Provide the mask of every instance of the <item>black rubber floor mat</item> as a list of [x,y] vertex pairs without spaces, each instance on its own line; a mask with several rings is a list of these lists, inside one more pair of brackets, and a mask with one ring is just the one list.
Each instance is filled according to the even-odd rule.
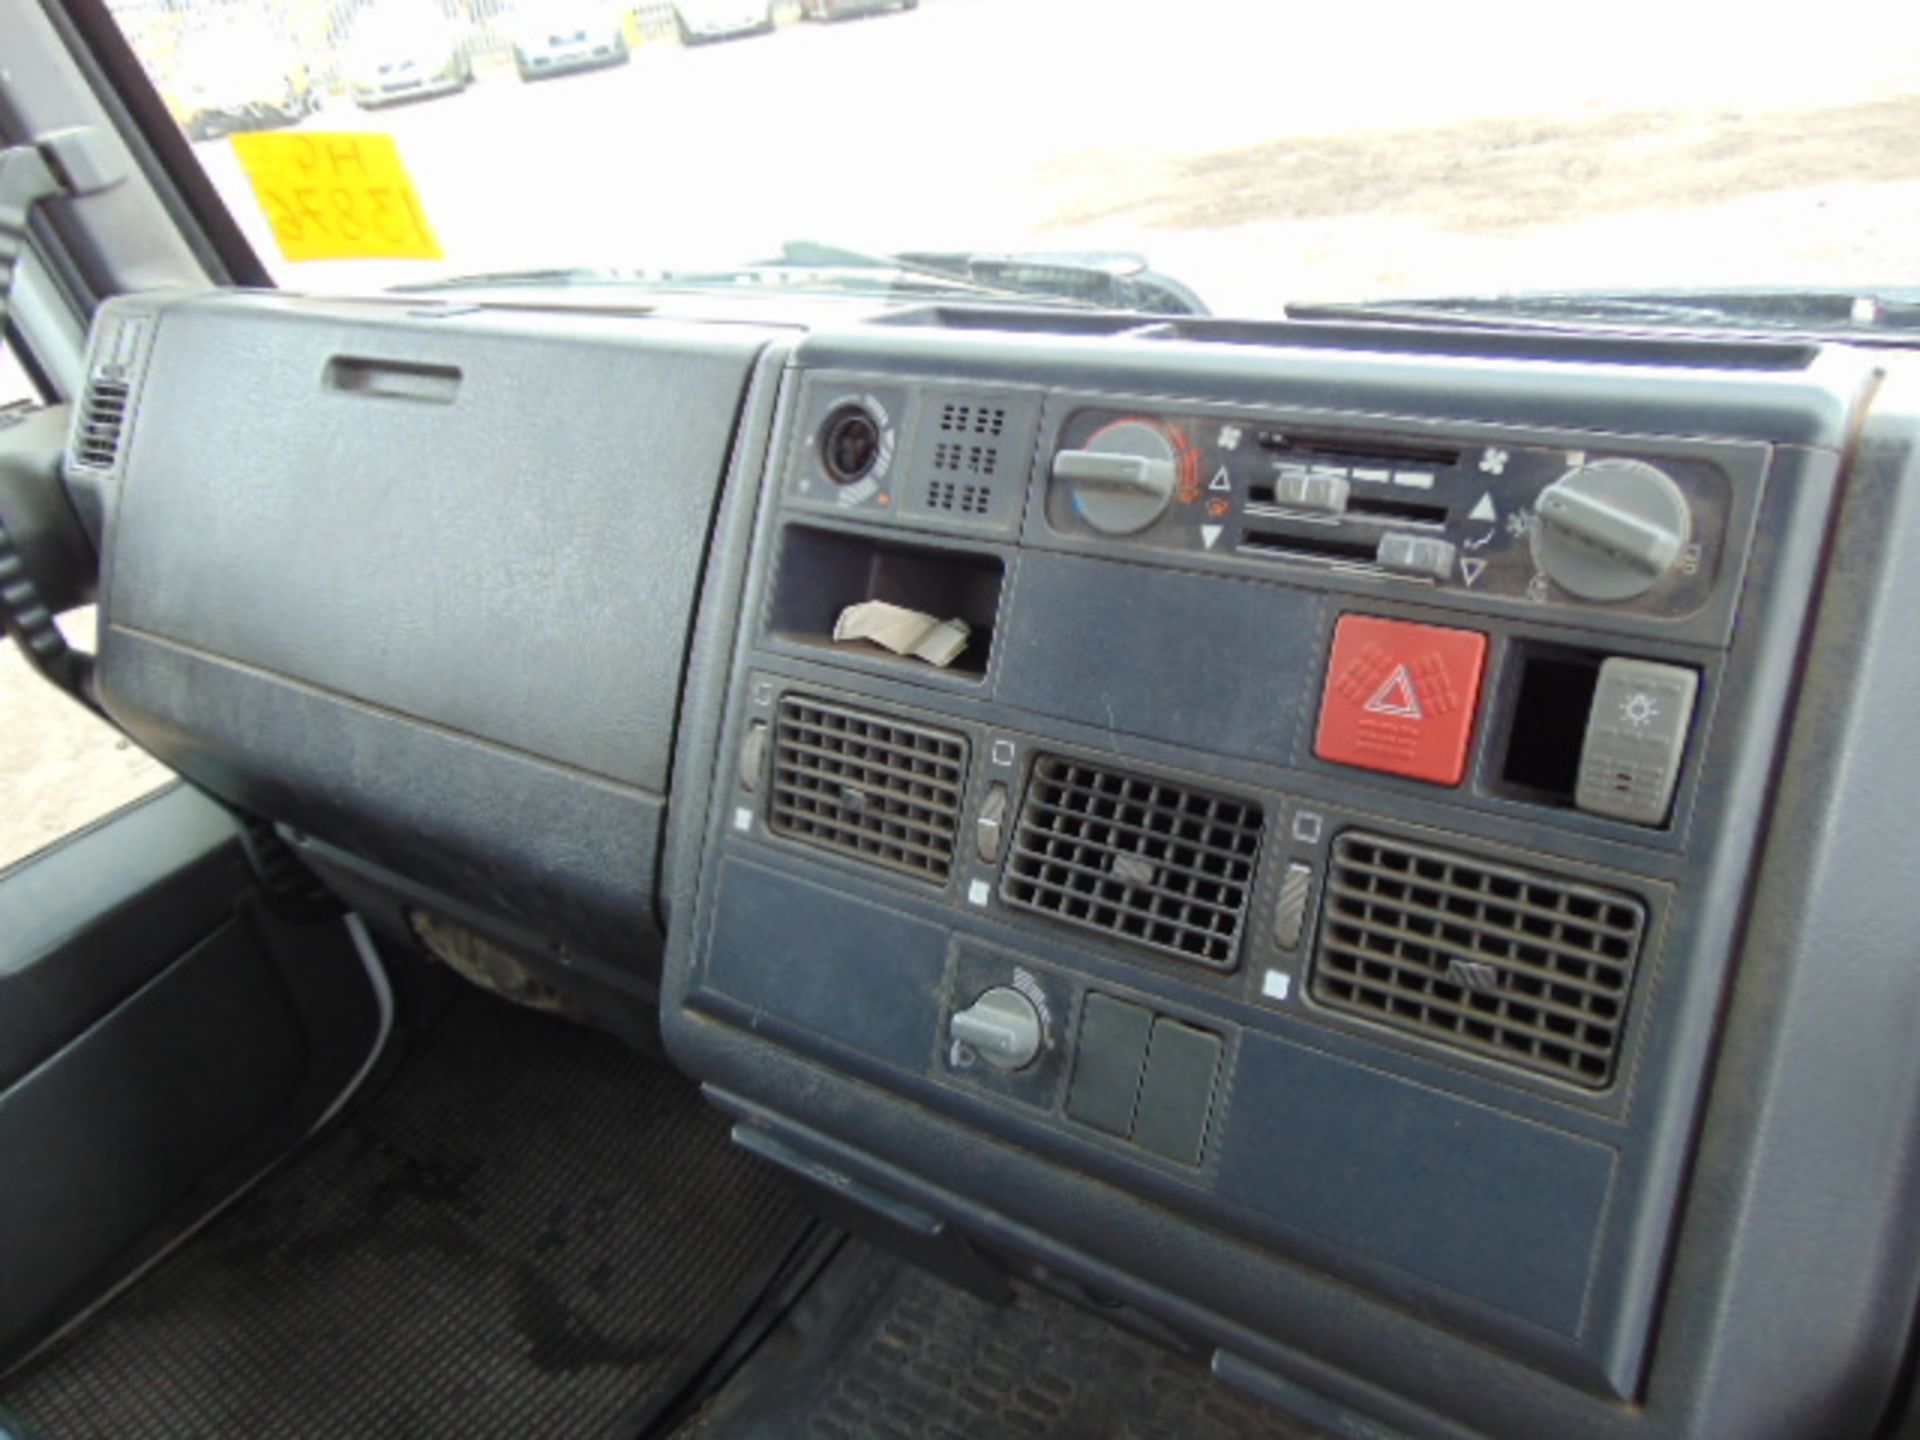
[[1218,1383],[1201,1364],[1120,1329],[1066,1302],[1022,1285],[1009,1305],[990,1305],[868,1247],[851,1243],[755,1357],[676,1435],[675,1440],[1317,1440],[1322,1434]]
[[606,1037],[475,994],[458,1002],[380,1096],[109,1307],[61,1348],[0,1388],[36,1440],[229,1440],[590,1437],[631,1435],[638,1419],[676,1393],[720,1346],[809,1224],[782,1178],[732,1148],[725,1123],[682,1076]]

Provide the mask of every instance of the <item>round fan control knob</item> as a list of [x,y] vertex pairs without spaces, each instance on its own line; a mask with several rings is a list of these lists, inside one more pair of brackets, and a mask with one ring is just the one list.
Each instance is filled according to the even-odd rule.
[[967,1045],[987,1064],[1002,1071],[1016,1071],[1031,1063],[1038,1055],[1044,1039],[1043,1020],[1036,1006],[1026,995],[1009,985],[989,988],[968,1007],[953,1014],[949,1027],[951,1038]]

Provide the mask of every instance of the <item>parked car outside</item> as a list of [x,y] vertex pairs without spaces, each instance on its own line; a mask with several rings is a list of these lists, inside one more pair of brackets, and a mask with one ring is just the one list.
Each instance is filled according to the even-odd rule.
[[630,47],[620,14],[614,7],[589,0],[562,1],[528,0],[514,16],[511,31],[516,69],[523,80],[624,63],[630,58]]
[[318,100],[307,64],[291,43],[255,13],[233,9],[180,38],[176,64],[164,96],[177,121],[193,141],[210,140],[235,132],[293,124],[317,108]]
[[894,9],[909,11],[916,8],[920,0],[802,0],[802,18],[823,21],[831,21]]
[[676,24],[682,43],[688,44],[740,35],[770,33],[775,27],[772,0],[677,0],[673,7]]
[[431,6],[383,6],[370,10],[358,28],[349,47],[348,84],[355,103],[362,108],[462,91],[473,81],[472,61],[463,37],[455,23]]

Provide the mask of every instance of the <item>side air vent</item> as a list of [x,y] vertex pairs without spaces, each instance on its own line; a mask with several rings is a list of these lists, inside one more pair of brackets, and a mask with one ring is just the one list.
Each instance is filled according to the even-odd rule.
[[1122,937],[1180,959],[1225,969],[1233,965],[1257,866],[1264,817],[1258,804],[1054,755],[1042,755],[1035,764],[1000,893],[1007,904]]
[[116,465],[130,402],[130,386],[124,382],[95,377],[87,384],[73,433],[72,460],[77,465],[100,470],[110,470]]
[[969,752],[963,736],[799,695],[782,696],[777,712],[773,779],[768,802],[768,827],[775,833],[942,884],[950,874]]
[[1310,992],[1319,1003],[1428,1040],[1597,1090],[1611,1082],[1646,924],[1645,906],[1632,897],[1559,877],[1371,834],[1347,831],[1335,841]]

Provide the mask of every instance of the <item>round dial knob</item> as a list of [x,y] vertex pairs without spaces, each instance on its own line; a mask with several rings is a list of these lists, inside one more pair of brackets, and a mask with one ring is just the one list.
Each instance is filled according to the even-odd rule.
[[1673,569],[1690,537],[1691,515],[1685,496],[1669,474],[1645,462],[1608,458],[1576,467],[1542,492],[1537,503],[1531,550],[1537,569],[1570,593],[1596,602],[1632,599],[1655,587]]
[[1105,426],[1089,439],[1084,448],[1059,452],[1054,459],[1053,472],[1056,482],[1066,485],[1078,512],[1095,530],[1114,535],[1133,534],[1150,526],[1165,512],[1175,491],[1178,475],[1178,455],[1173,441],[1162,426],[1146,420],[1128,419]]
[[1040,1013],[1029,998],[1011,986],[996,986],[982,993],[971,1006],[954,1014],[950,1023],[951,1038],[969,1045],[986,1063],[1002,1071],[1015,1071],[1031,1063],[1039,1053],[1045,1035]]
[[879,423],[865,407],[857,403],[847,403],[836,408],[822,424],[819,441],[821,459],[829,479],[837,485],[852,485],[863,479],[874,470],[882,452],[884,436]]

